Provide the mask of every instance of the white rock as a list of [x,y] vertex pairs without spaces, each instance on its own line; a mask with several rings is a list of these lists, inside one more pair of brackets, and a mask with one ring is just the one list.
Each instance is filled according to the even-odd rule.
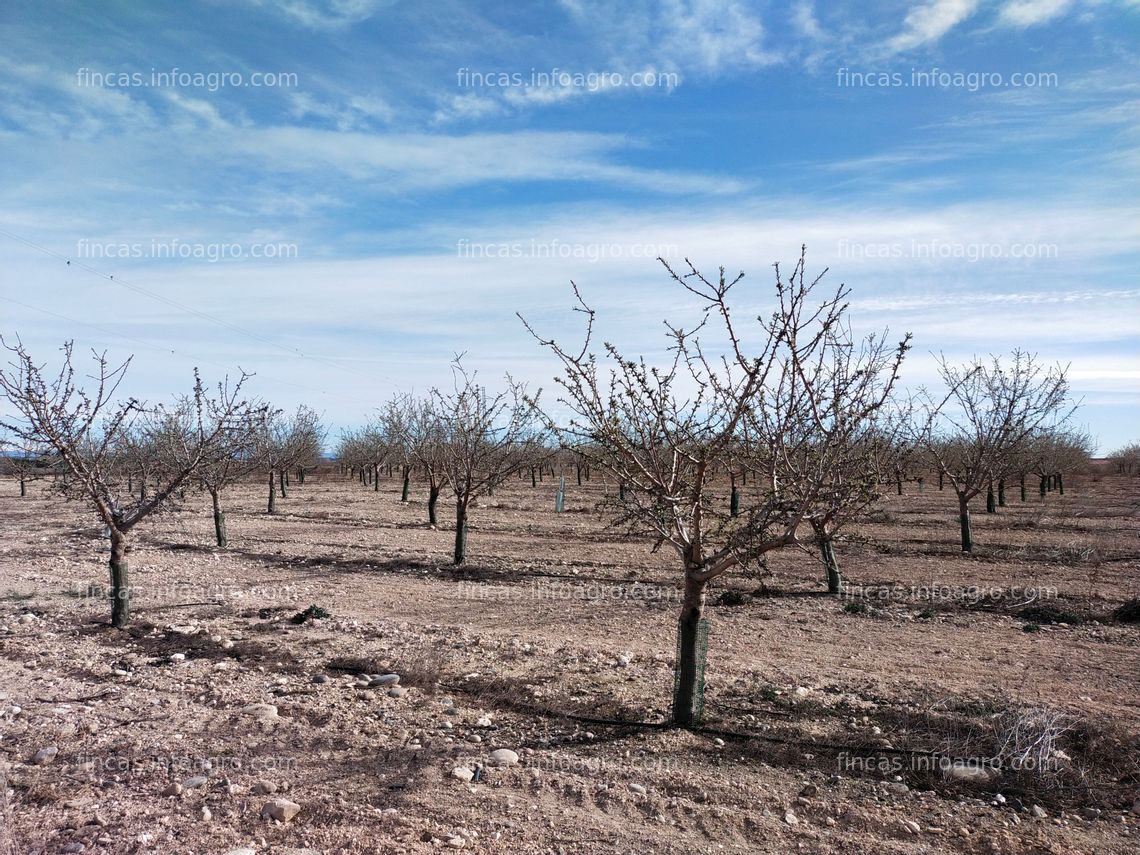
[[474,777],[474,773],[469,767],[459,766],[453,769],[451,773],[453,777],[465,782],[471,782]]
[[799,825],[799,820],[792,810],[787,810],[784,814],[783,818],[785,823],[789,825]]
[[393,673],[374,676],[369,680],[369,686],[373,687],[394,686],[398,684],[400,680],[400,675]]
[[193,776],[182,781],[182,785],[183,789],[191,789],[203,786],[207,783],[207,778],[204,776]]
[[53,761],[57,755],[59,750],[57,746],[49,746],[40,749],[34,754],[31,760],[33,765],[44,765]]
[[278,708],[274,705],[262,703],[246,705],[239,711],[243,714],[263,720],[271,720],[279,717]]
[[481,716],[476,722],[476,727],[488,728],[492,726],[492,721],[490,717],[486,716]]
[[489,760],[490,765],[502,767],[514,765],[519,762],[519,756],[514,750],[503,748],[491,752]]
[[300,812],[301,806],[287,799],[279,798],[265,803],[261,809],[260,813],[263,818],[270,818],[284,823],[288,822]]
[[997,776],[995,771],[984,767],[963,763],[954,763],[947,771],[947,777],[955,781],[978,784],[986,784]]
[[1034,817],[1041,819],[1047,818],[1048,814],[1040,805],[1034,804],[1031,809],[1031,812]]
[[645,795],[647,792],[646,788],[642,785],[633,783],[627,785],[628,790],[632,793],[639,795]]

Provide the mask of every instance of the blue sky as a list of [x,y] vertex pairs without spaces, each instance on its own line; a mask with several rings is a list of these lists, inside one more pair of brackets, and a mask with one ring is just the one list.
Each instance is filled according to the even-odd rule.
[[547,388],[554,368],[513,315],[520,310],[549,335],[573,337],[571,278],[600,312],[600,333],[635,353],[661,353],[661,319],[684,320],[693,307],[653,258],[747,271],[739,302],[766,311],[775,260],[790,265],[806,242],[810,268],[851,287],[855,327],[916,336],[906,384],[932,383],[937,352],[955,361],[1023,348],[1065,365],[1084,403],[1078,418],[1107,450],[1140,436],[1140,5],[1136,0],[941,0],[868,3],[593,0],[529,3],[369,0],[232,0],[173,4],[8,2],[0,14],[0,325],[48,360],[63,339],[134,358],[128,391],[156,401],[187,387],[193,365],[210,377],[241,368],[256,372],[255,391],[285,408],[307,401],[335,427],[359,424],[394,391],[420,391],[449,381],[448,362],[457,351],[487,380],[506,372]]

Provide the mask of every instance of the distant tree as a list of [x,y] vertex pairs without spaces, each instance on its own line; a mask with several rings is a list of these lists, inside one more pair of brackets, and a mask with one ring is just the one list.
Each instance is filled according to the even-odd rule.
[[20,497],[27,497],[27,483],[48,477],[57,471],[57,460],[43,444],[13,435],[9,437],[0,435],[0,459],[3,463],[3,471],[16,479]]
[[1109,459],[1117,474],[1126,475],[1133,475],[1140,474],[1140,442],[1134,442],[1120,448],[1110,454]]
[[203,462],[197,473],[198,481],[210,495],[215,532],[215,543],[220,548],[228,547],[228,532],[225,512],[221,503],[221,494],[227,487],[245,480],[258,467],[255,455],[259,428],[267,415],[267,408],[260,406],[251,406],[246,412],[233,415],[227,424],[217,425],[211,424],[211,429],[218,428],[221,439],[218,451]]
[[[0,390],[15,410],[15,416],[3,423],[6,430],[23,440],[50,449],[58,458],[62,468],[70,477],[60,484],[67,497],[87,501],[109,532],[112,611],[111,624],[120,628],[128,622],[130,593],[127,555],[130,535],[135,526],[168,503],[205,462],[222,451],[228,425],[248,417],[249,405],[239,397],[246,375],[233,385],[220,384],[215,395],[209,394],[195,371],[192,394],[170,410],[162,407],[148,408],[135,399],[118,402],[114,399],[131,359],[113,368],[105,354],[94,353],[95,370],[87,388],[76,381],[71,341],[64,345],[62,366],[54,377],[47,376],[18,340],[14,345],[2,343],[12,357],[8,368],[0,369]],[[152,490],[144,500],[129,492],[115,459],[115,444],[134,429],[153,443],[155,458],[161,461]],[[184,431],[171,432],[172,421],[185,427]]]
[[917,439],[938,471],[943,472],[958,497],[962,552],[972,552],[973,542],[969,502],[1017,467],[1017,461],[1024,458],[1034,437],[1045,424],[1062,426],[1076,408],[1070,401],[1065,371],[1059,367],[1045,370],[1032,355],[1016,350],[1006,366],[995,356],[988,362],[976,360],[964,366],[955,366],[942,359],[939,371],[947,391],[939,401],[925,391],[922,396],[924,416]]
[[[851,346],[845,335],[846,290],[842,287],[813,305],[813,291],[822,276],[806,281],[804,253],[786,281],[776,265],[776,310],[754,330],[739,328],[730,308],[730,291],[744,276],[706,278],[690,263],[683,274],[661,261],[672,279],[700,301],[702,309],[688,328],[667,324],[672,358],[662,368],[626,356],[612,343],[602,344],[608,371],[591,351],[595,315],[574,286],[579,311],[587,318],[582,348],[568,349],[527,329],[562,363],[560,403],[572,414],[567,422],[548,414],[545,421],[563,445],[590,453],[594,465],[615,475],[620,491],[607,499],[615,527],[675,548],[683,570],[684,587],[674,685],[673,722],[686,728],[699,724],[705,662],[702,641],[708,583],[737,566],[758,562],[767,552],[798,543],[797,530],[821,506],[820,499],[835,483],[835,464],[884,400],[893,380],[860,381],[855,372],[892,372],[907,346],[900,344],[895,359],[860,364],[861,357],[840,355]],[[734,516],[714,490],[714,477],[730,466],[751,473],[739,512]],[[866,403],[845,421],[844,406],[852,395]]]
[[487,494],[518,468],[518,461],[530,454],[542,443],[535,429],[535,415],[525,397],[525,388],[506,377],[507,390],[493,395],[476,383],[476,375],[467,373],[458,357],[453,366],[454,383],[452,392],[432,391],[432,407],[439,420],[442,443],[440,450],[441,472],[455,497],[456,523],[453,557],[454,565],[461,565],[466,559],[467,525],[471,508],[479,497]]
[[427,480],[428,492],[428,524],[433,528],[438,525],[437,504],[440,493],[449,483],[449,449],[447,425],[437,405],[438,401],[435,397],[421,398],[405,395],[393,399],[387,410],[388,429],[399,438],[399,445],[408,459],[417,466]]
[[269,490],[268,494],[267,513],[272,514],[276,512],[276,496],[279,491],[281,498],[287,498],[288,472],[294,468],[313,466],[322,453],[325,432],[316,413],[305,405],[300,405],[292,416],[285,416],[281,411],[266,409],[260,420],[253,443],[253,455],[261,471],[267,474]]

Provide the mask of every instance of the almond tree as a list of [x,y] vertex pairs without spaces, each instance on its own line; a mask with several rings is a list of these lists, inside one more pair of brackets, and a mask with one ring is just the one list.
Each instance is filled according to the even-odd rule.
[[267,513],[272,514],[276,512],[276,497],[279,490],[281,498],[287,498],[287,472],[299,466],[311,466],[320,458],[325,435],[317,414],[305,405],[300,405],[292,416],[286,417],[278,410],[265,410],[260,420],[253,443],[253,454],[258,463],[258,467],[268,476],[268,492]]
[[27,483],[48,476],[55,468],[55,462],[50,453],[39,443],[16,437],[13,434],[12,438],[0,437],[0,454],[3,458],[5,471],[13,475],[18,483],[19,494],[22,499],[27,496]]
[[410,460],[422,470],[428,482],[428,525],[434,529],[438,525],[437,508],[438,498],[444,487],[449,484],[447,429],[433,398],[418,398],[406,395],[395,398],[386,409],[386,423],[391,434],[398,438],[398,444]]
[[467,373],[458,357],[453,365],[454,385],[450,394],[432,389],[431,404],[439,421],[441,444],[440,451],[441,473],[455,496],[456,520],[453,560],[455,565],[462,565],[466,559],[467,524],[471,507],[477,498],[488,493],[518,468],[520,458],[526,458],[542,443],[535,429],[535,415],[525,396],[525,388],[506,377],[507,389],[493,396],[475,382],[475,375]]
[[[895,360],[860,362],[861,356],[849,356],[846,364],[836,351],[851,349],[841,333],[846,309],[844,286],[813,304],[813,291],[823,274],[808,282],[803,252],[787,281],[776,264],[776,310],[752,329],[739,326],[730,307],[730,293],[744,276],[707,278],[689,262],[682,274],[660,259],[673,281],[699,300],[703,309],[688,328],[666,324],[673,359],[660,367],[626,356],[614,344],[602,343],[603,358],[591,352],[595,314],[574,286],[579,310],[587,320],[583,347],[568,349],[527,329],[561,362],[559,402],[572,414],[566,423],[548,415],[545,420],[564,445],[591,454],[594,464],[612,473],[623,487],[607,501],[614,512],[613,524],[674,548],[683,571],[684,591],[679,623],[672,717],[675,724],[687,727],[699,725],[705,660],[701,638],[708,631],[704,615],[708,584],[733,568],[758,562],[767,552],[798,543],[797,532],[834,481],[832,449],[856,436],[857,428],[844,423],[845,396],[862,387],[856,372],[891,373],[872,384],[852,421],[863,425],[885,399],[906,346],[901,343]],[[739,513],[733,515],[712,487],[715,476],[729,466],[742,466],[751,474]],[[831,373],[831,366],[847,364],[843,371]]]
[[[110,559],[112,626],[121,627],[128,623],[130,590],[127,555],[132,529],[147,517],[164,507],[204,463],[223,451],[226,432],[235,423],[248,418],[249,405],[239,397],[246,375],[232,385],[220,384],[212,396],[194,371],[193,392],[170,410],[163,407],[148,408],[134,398],[118,402],[115,397],[131,359],[113,367],[105,353],[93,353],[95,368],[86,387],[76,380],[71,341],[64,344],[62,366],[54,376],[46,375],[18,340],[13,346],[3,342],[11,357],[7,368],[0,368],[0,389],[16,413],[3,426],[21,439],[52,451],[68,478],[61,486],[67,497],[87,501],[107,529],[111,548]],[[155,456],[161,461],[153,490],[143,499],[128,491],[116,464],[115,445],[130,430],[137,429],[153,444]],[[185,426],[185,430],[169,431],[171,420]]]
[[1070,402],[1065,370],[1059,366],[1045,370],[1033,355],[1015,350],[1006,366],[995,356],[988,362],[977,360],[963,366],[954,366],[941,358],[939,371],[948,392],[937,402],[926,390],[922,394],[925,416],[917,439],[938,470],[943,472],[958,498],[962,552],[973,552],[973,542],[969,502],[1015,469],[1017,462],[1025,457],[1035,435],[1045,424],[1062,425],[1076,409]]

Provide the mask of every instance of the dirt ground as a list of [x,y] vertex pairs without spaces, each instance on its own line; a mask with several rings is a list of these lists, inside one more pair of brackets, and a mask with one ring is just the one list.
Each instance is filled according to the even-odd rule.
[[[826,596],[817,557],[792,549],[718,582],[712,596],[704,731],[661,728],[670,700],[680,578],[675,555],[617,538],[593,510],[603,484],[569,485],[565,513],[554,513],[554,484],[511,483],[473,510],[466,568],[449,567],[452,536],[443,499],[440,530],[429,530],[420,488],[402,505],[399,479],[381,479],[379,492],[330,471],[308,479],[266,516],[259,484],[227,492],[231,547],[215,550],[207,499],[191,494],[184,508],[142,525],[130,555],[135,600],[128,632],[108,627],[106,543],[87,509],[55,500],[39,482],[23,500],[9,479],[0,489],[0,855],[75,853],[416,853],[455,849],[492,853],[1136,853],[1140,844],[1140,625],[1115,620],[1114,609],[1140,595],[1140,479],[1093,475],[1068,478],[1065,495],[1017,497],[994,516],[975,509],[975,555],[960,554],[954,496],[910,482],[836,549],[850,588],[841,598]],[[1014,740],[1046,760],[1037,768],[970,769],[973,758],[1003,756]],[[301,806],[286,823],[262,815],[275,799]],[[296,624],[289,619],[312,605],[330,615]],[[399,674],[398,685],[364,676]]]

